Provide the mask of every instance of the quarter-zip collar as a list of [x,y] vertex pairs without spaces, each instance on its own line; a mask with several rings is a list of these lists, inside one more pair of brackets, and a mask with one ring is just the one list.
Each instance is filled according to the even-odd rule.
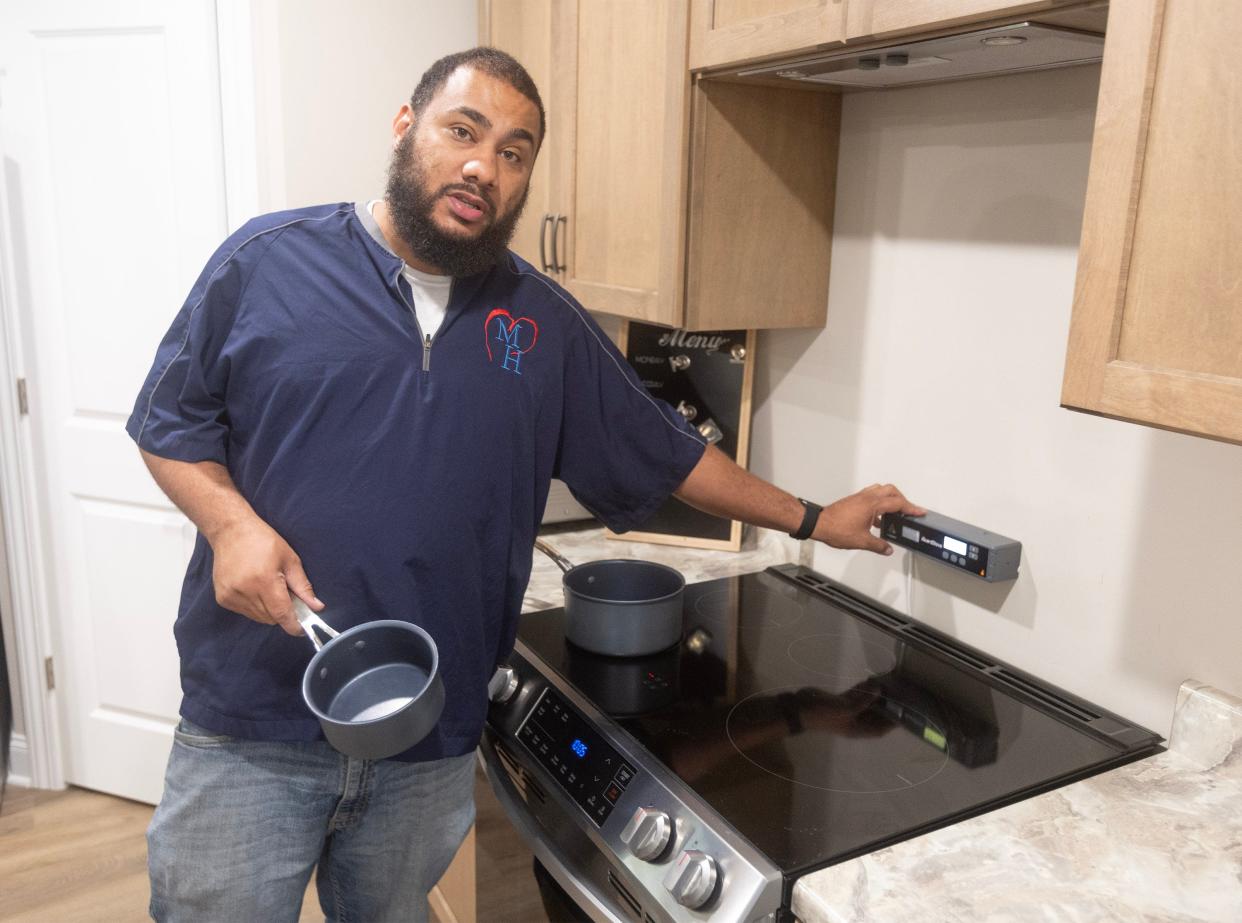
[[402,271],[406,264],[391,248],[366,202],[360,201],[354,204],[355,216],[382,252],[383,263],[381,269],[390,288],[394,289],[411,314],[420,340],[424,347],[423,368],[428,370],[430,349],[434,341],[442,338],[461,312],[462,305],[470,300],[490,274],[491,270],[468,277],[453,277],[449,301],[445,317],[435,337],[429,338],[423,335],[408,287],[402,278]]

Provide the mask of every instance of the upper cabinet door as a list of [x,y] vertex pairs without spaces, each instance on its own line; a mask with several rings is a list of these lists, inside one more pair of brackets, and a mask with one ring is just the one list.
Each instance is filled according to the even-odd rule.
[[849,0],[846,25],[846,36],[848,41],[908,32],[928,32],[990,19],[1031,14],[1066,5],[1075,0],[1037,0],[1033,2],[1006,2],[1000,0],[893,0]]
[[687,8],[685,0],[578,0],[575,43],[565,48],[562,69],[572,54],[577,65],[559,81],[576,104],[570,163],[562,167],[562,179],[570,179],[569,217],[558,230],[558,256],[568,267],[564,285],[589,308],[654,323],[673,325],[681,323],[689,80],[686,63]]
[[694,71],[770,55],[808,51],[844,40],[846,0],[693,0],[689,64]]
[[[553,49],[553,17],[552,0],[485,0],[480,5],[480,34],[482,41],[510,54],[523,64],[539,89],[547,114],[549,137],[555,137],[559,128],[559,112],[548,95],[552,85]],[[545,147],[536,158],[524,212],[515,230],[510,248],[539,269],[545,269],[548,258],[548,242],[544,232],[551,206],[553,193],[550,184],[550,157]]]
[[1236,37],[1242,33],[1242,5],[1233,0],[1132,0],[1112,7],[1107,35],[1062,399],[1065,406],[1242,444],[1242,256],[1242,164],[1238,156],[1242,125],[1242,63],[1236,53]]

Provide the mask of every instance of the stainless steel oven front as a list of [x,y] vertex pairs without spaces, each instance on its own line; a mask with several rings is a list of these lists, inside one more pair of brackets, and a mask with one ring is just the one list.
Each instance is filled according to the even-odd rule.
[[783,875],[655,759],[644,759],[644,752],[620,727],[542,663],[520,640],[507,669],[493,682],[493,702],[479,753],[490,783],[509,819],[562,890],[586,916],[601,923],[670,923],[674,921],[774,921],[782,903]]

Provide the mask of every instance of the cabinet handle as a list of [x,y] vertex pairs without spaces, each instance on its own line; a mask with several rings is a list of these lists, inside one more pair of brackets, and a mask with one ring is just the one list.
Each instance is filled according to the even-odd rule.
[[559,273],[567,271],[567,265],[561,263],[558,254],[557,242],[561,225],[563,224],[567,227],[567,216],[557,214],[555,217],[552,230],[552,257],[554,270]]
[[549,220],[551,223],[551,230],[550,234],[551,242],[551,264],[550,269],[553,274],[559,272],[557,252],[557,228],[560,218],[559,214],[549,215]]
[[545,213],[541,220],[540,238],[539,242],[541,271],[545,273],[549,272],[549,266],[546,255],[546,246],[547,228],[548,224],[552,219],[551,215]]

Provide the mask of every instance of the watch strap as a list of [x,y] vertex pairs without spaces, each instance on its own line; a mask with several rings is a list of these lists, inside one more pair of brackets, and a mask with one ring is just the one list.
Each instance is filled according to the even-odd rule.
[[804,517],[798,528],[788,535],[799,540],[810,538],[813,533],[823,507],[802,498],[797,499],[804,507]]

